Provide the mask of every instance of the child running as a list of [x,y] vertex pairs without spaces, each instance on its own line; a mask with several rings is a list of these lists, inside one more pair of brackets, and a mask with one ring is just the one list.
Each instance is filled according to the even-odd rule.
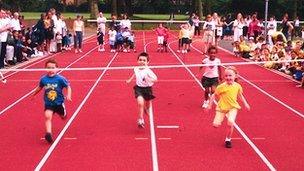
[[221,84],[215,89],[215,93],[211,96],[208,107],[208,109],[211,109],[213,102],[217,96],[218,100],[219,98],[218,104],[216,107],[216,114],[213,122],[213,126],[217,128],[218,127],[219,127],[224,119],[225,116],[227,116],[227,130],[225,142],[225,147],[228,148],[232,148],[231,139],[233,133],[234,125],[236,118],[238,110],[241,108],[237,100],[239,97],[248,111],[249,109],[250,111],[250,107],[245,98],[243,94],[242,86],[238,83],[236,81],[237,76],[237,72],[235,68],[233,67],[229,67],[225,69],[225,73],[224,77],[226,81]]
[[147,53],[143,52],[141,53],[140,53],[137,59],[138,67],[134,68],[134,73],[126,82],[126,83],[130,83],[135,76],[136,78],[136,85],[134,86],[135,98],[137,99],[138,109],[138,118],[137,123],[139,128],[144,128],[144,119],[143,117],[144,111],[147,115],[150,107],[151,100],[155,98],[155,97],[152,92],[152,88],[153,84],[157,81],[157,77],[153,72],[148,66],[149,62],[149,56]]
[[[217,48],[214,46],[210,46],[207,51],[209,57],[204,59],[202,62],[204,64],[209,65],[203,68],[205,68],[205,71],[201,80],[202,85],[205,89],[205,94],[204,98],[205,98],[203,103],[202,108],[207,108],[209,103],[209,98],[214,92],[216,87],[219,83],[219,80],[221,80],[221,71],[219,67],[221,63],[220,59],[215,56],[215,55],[217,52]],[[201,72],[201,71],[203,67],[200,67],[199,71]]]
[[67,90],[66,100],[71,101],[71,93],[72,91],[70,86],[67,80],[62,76],[58,74],[57,73],[56,69],[58,66],[57,62],[53,59],[49,59],[45,64],[45,68],[49,70],[46,75],[41,78],[40,81],[39,85],[35,90],[32,96],[34,96],[37,94],[44,88],[44,97],[45,107],[44,111],[45,117],[45,126],[46,130],[45,139],[48,143],[52,143],[53,142],[52,133],[52,117],[54,113],[56,113],[63,119],[67,118],[66,117],[66,112],[64,104],[64,96],[62,91],[65,87]]

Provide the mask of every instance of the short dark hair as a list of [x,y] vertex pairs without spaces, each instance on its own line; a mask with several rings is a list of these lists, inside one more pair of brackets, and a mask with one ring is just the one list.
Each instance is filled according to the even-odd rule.
[[212,51],[210,50],[215,50],[217,54],[217,50],[218,51],[216,46],[210,46],[207,51],[209,53]]
[[47,63],[52,63],[56,65],[57,68],[58,66],[58,65],[57,61],[53,58],[49,59],[45,62],[45,67],[49,64]]
[[140,56],[146,57],[148,62],[149,60],[149,54],[145,52],[143,52],[139,54],[137,58],[137,60],[138,60]]

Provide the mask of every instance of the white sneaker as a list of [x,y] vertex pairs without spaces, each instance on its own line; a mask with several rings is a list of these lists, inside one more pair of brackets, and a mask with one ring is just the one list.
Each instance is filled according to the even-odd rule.
[[137,122],[139,128],[144,128],[144,119],[138,119]]
[[208,106],[209,105],[209,101],[207,100],[208,101],[204,101],[202,107],[203,108],[205,108],[205,110]]

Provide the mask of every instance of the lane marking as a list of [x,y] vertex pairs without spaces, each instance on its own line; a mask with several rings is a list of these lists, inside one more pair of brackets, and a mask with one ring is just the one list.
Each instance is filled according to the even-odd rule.
[[[35,89],[32,89],[31,91],[24,95],[13,103],[8,106],[4,109],[0,111],[0,116],[8,110],[15,106],[17,104],[24,99],[33,93]],[[94,51],[94,50],[98,48],[98,46],[95,47],[80,57],[71,63],[67,66],[64,68],[67,68],[74,64],[85,57],[90,53]],[[62,72],[64,70],[62,70],[58,72],[58,74]]]
[[153,171],[157,171],[159,170],[158,165],[157,147],[156,143],[156,139],[154,126],[153,111],[152,102],[150,101],[149,115],[150,125],[151,142],[152,159],[153,167]]
[[159,125],[156,127],[159,129],[177,129],[180,127],[178,126],[174,126],[176,125],[172,126],[168,126],[164,125],[163,126]]
[[[15,67],[11,67],[14,68],[20,68],[24,66],[26,66],[22,69],[25,69],[37,64],[46,60],[52,57],[56,56],[60,54],[63,54],[63,52],[58,53],[54,54],[48,56],[40,57],[35,58],[34,60],[27,63],[22,64],[24,63],[22,63],[19,65]],[[13,75],[17,74],[20,71],[13,71],[15,72],[6,75],[6,73],[4,73],[5,78],[8,78],[12,76]],[[87,42],[86,41],[94,37],[96,35],[92,35],[84,39],[84,44],[89,43]]]
[[[46,162],[47,160],[58,144],[60,140],[61,140],[65,133],[84,105],[91,95],[101,79],[105,74],[107,70],[106,68],[97,79],[96,81],[78,107],[62,130],[58,136],[47,151],[46,153],[38,164],[35,169],[35,171],[39,171]],[[115,54],[112,59],[111,59],[107,65],[108,68],[112,63],[118,54],[119,53],[115,53]]]
[[266,140],[266,138],[262,137],[256,137],[251,139],[255,140]]

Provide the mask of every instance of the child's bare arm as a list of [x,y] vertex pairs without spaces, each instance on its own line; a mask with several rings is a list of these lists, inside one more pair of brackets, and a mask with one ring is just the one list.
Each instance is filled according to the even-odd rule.
[[242,92],[241,92],[237,95],[239,95],[239,97],[242,101],[247,110],[250,110],[250,106],[247,101]]
[[209,103],[207,109],[211,109],[212,107],[212,105],[214,101],[216,98],[216,94],[214,94],[216,93],[212,94],[209,100]]
[[71,98],[72,94],[72,90],[70,86],[67,86],[67,93],[66,98],[68,101],[72,101],[72,96]]
[[42,89],[42,87],[38,86],[37,86],[34,91],[32,95],[33,98],[36,94],[38,94]]
[[128,83],[129,84],[133,79],[135,75],[133,73],[132,75],[127,81],[126,79],[126,83]]
[[157,81],[157,76],[153,73],[154,72],[150,70],[150,73],[149,71],[147,76],[150,81],[155,82]]

